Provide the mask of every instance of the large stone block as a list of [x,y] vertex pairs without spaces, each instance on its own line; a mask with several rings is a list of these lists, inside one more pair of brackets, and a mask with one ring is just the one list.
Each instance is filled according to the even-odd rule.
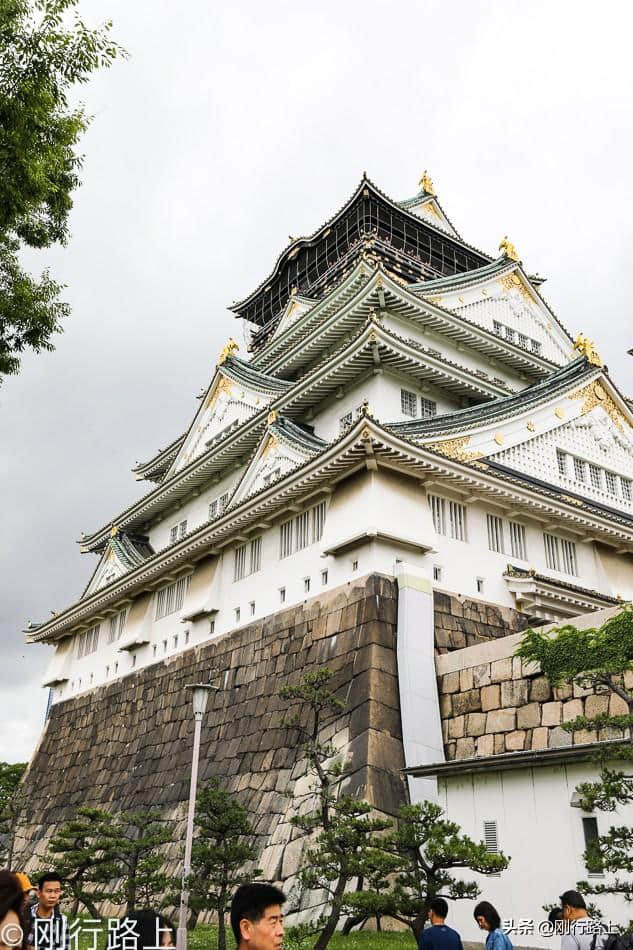
[[589,719],[599,715],[607,714],[609,706],[609,695],[591,695],[586,698],[585,703],[585,714]]
[[481,707],[483,711],[487,711],[498,708],[500,705],[500,685],[492,685],[481,688]]
[[486,733],[493,733],[512,732],[516,727],[516,709],[498,709],[487,713],[486,728]]
[[471,737],[457,739],[455,757],[458,759],[471,758],[475,757],[475,740]]
[[542,725],[545,726],[556,726],[560,724],[562,716],[562,702],[558,701],[552,701],[543,704]]
[[529,692],[529,700],[537,702],[545,702],[550,700],[552,696],[552,688],[548,680],[544,677],[537,677],[531,682]]
[[583,715],[583,703],[581,699],[570,699],[563,703],[562,708],[562,721],[565,722],[571,721],[579,716]]
[[511,707],[522,706],[528,702],[528,680],[519,679],[517,680],[505,681],[501,683],[501,703],[502,707]]
[[461,715],[470,712],[479,711],[481,708],[481,699],[479,690],[473,689],[466,692],[453,695],[453,711],[455,715]]
[[471,713],[466,716],[465,733],[468,736],[480,737],[486,732],[486,713],[481,713]]
[[517,726],[522,729],[533,728],[540,726],[541,720],[541,704],[534,702],[518,708],[517,713]]
[[494,683],[512,679],[512,658],[508,657],[491,662],[491,682]]
[[524,749],[526,745],[526,732],[523,730],[517,730],[507,734],[505,738],[506,747],[507,751],[520,751]]

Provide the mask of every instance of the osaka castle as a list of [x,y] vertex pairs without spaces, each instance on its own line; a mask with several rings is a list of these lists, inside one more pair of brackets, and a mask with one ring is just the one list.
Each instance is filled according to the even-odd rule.
[[[513,856],[510,870],[480,886],[511,917],[512,892],[539,875],[515,916],[528,917],[583,877],[584,834],[591,834],[570,799],[576,781],[590,773],[586,748],[559,727],[586,699],[551,688],[513,656],[522,629],[569,620],[587,626],[633,599],[633,406],[611,378],[594,344],[568,314],[562,320],[544,298],[541,284],[507,236],[492,255],[468,244],[450,221],[426,172],[414,197],[395,202],[364,176],[350,199],[311,236],[293,239],[253,291],[230,308],[242,326],[210,366],[208,386],[191,411],[190,425],[133,472],[148,485],[145,495],[81,537],[81,550],[96,563],[87,588],[59,613],[25,630],[28,643],[48,643],[55,649],[43,685],[51,690],[48,719],[32,764],[32,797],[23,846],[44,840],[72,803],[152,802],[181,818],[192,749],[188,721],[168,718],[195,675],[217,684],[218,694],[203,742],[203,776],[220,775],[259,817],[266,877],[287,882],[298,866],[284,802],[256,797],[294,789],[297,749],[274,692],[312,667],[331,666],[350,712],[340,729],[341,747],[351,749],[359,793],[392,814],[400,797],[438,799],[469,835]],[[555,833],[563,859],[557,869],[541,867]],[[473,929],[471,904],[462,901],[463,927]],[[51,773],[61,743],[66,772]]]

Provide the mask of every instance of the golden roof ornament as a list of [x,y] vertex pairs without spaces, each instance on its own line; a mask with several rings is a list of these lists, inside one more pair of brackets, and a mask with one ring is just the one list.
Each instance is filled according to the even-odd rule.
[[578,352],[582,356],[586,357],[588,361],[594,365],[601,367],[603,362],[596,349],[594,342],[587,337],[583,333],[579,333],[574,343],[573,350]]
[[507,234],[499,244],[499,249],[504,257],[508,258],[516,262],[520,262],[520,257],[516,248],[508,239]]
[[111,529],[110,534],[113,538],[117,536],[119,532],[119,528],[113,523],[111,525]]
[[425,193],[432,196],[436,195],[435,187],[431,178],[428,173],[426,169],[425,169],[419,182],[420,189]]
[[276,410],[272,410],[268,413],[267,420],[267,424],[268,426],[272,425],[277,422],[278,418],[278,413]]
[[221,365],[225,362],[228,357],[233,356],[237,353],[239,349],[239,345],[231,338],[224,347],[221,352],[219,356],[217,361],[217,365]]

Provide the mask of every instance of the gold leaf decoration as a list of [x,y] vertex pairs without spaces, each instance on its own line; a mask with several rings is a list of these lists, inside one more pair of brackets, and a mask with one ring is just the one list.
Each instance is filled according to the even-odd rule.
[[463,436],[454,439],[431,443],[423,447],[430,449],[440,454],[458,461],[468,462],[482,457],[483,453],[476,451],[468,451],[467,448],[471,440],[471,436]]

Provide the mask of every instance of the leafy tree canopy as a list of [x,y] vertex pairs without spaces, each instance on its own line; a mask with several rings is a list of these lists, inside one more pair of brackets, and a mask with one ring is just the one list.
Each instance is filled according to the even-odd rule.
[[123,51],[111,38],[109,21],[94,30],[85,26],[75,9],[79,0],[0,0],[0,374],[18,373],[21,352],[28,348],[37,352],[53,348],[49,338],[61,329],[61,320],[69,313],[69,306],[58,299],[61,288],[45,271],[38,280],[24,271],[18,258],[22,248],[45,248],[68,240],[68,219],[72,204],[71,194],[80,184],[81,157],[76,146],[89,121],[82,105],[71,105],[69,99],[73,87],[87,82],[93,72],[112,63]]

